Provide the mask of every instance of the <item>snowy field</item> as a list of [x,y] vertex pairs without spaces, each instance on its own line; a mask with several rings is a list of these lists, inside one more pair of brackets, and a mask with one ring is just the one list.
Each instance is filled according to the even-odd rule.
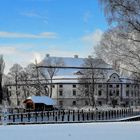
[[140,122],[120,122],[118,123],[91,123],[71,124],[55,124],[35,125],[26,125],[8,126],[0,126],[0,140],[48,140],[139,140],[140,138]]

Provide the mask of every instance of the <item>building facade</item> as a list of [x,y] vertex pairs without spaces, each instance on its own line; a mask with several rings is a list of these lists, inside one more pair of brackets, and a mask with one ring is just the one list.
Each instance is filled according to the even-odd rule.
[[[52,83],[46,83],[48,84],[49,89],[51,84],[52,88],[52,98],[56,100],[57,104],[57,106],[61,108],[76,107],[82,107],[91,105],[91,96],[89,96],[89,92],[91,92],[91,87],[90,85],[92,84],[92,88],[94,88],[94,93],[92,93],[94,97],[95,102],[94,100],[96,106],[110,105],[111,106],[139,106],[140,104],[140,85],[138,81],[133,80],[120,77],[118,73],[114,70],[113,69],[108,71],[106,75],[98,80],[95,80],[94,83],[81,83],[79,81],[80,77],[84,74],[80,70],[75,68],[76,69],[59,69],[55,75],[53,76]],[[35,95],[36,91],[33,87],[34,85],[26,87],[26,88],[30,88],[29,89],[27,93],[24,92],[25,85],[19,84],[18,88],[15,87],[14,82],[12,85],[8,85],[8,89],[11,95],[10,98],[12,107],[13,106],[22,106],[25,99],[25,93],[27,97],[28,96]],[[54,62],[51,60],[55,60],[54,63],[57,59],[61,59],[66,67],[78,67],[82,66],[85,62],[85,58],[78,58],[77,54],[73,58],[71,57],[52,57],[47,54],[40,64],[45,65],[49,64],[46,62]],[[103,61],[104,60],[94,59],[94,63],[99,62],[101,63],[96,66],[99,68],[110,68],[110,66]],[[20,93],[18,95],[15,93]],[[16,89],[19,91],[17,92],[16,91]],[[46,72],[47,74],[47,69]]]

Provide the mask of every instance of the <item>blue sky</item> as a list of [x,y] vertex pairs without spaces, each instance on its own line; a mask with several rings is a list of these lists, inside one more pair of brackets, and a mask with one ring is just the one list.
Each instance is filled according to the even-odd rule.
[[108,28],[107,23],[103,14],[103,11],[97,0],[1,0],[0,3],[0,50],[4,57],[6,64],[6,72],[15,63],[19,63],[24,66],[32,62],[37,58],[39,62],[47,53],[53,56],[72,56],[77,54],[81,57],[86,57],[94,53],[93,48],[99,41],[103,32]]

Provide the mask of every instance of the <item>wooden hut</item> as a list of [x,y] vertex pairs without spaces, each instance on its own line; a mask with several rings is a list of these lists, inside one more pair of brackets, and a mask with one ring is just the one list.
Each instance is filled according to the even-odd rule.
[[28,110],[42,111],[43,110],[53,110],[54,106],[55,105],[56,105],[55,101],[51,98],[47,96],[30,96],[32,97],[28,97],[23,103],[25,104],[25,108]]

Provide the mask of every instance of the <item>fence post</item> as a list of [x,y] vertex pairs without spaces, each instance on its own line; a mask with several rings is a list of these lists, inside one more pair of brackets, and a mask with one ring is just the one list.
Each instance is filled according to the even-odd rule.
[[73,121],[75,121],[75,111],[73,109]]
[[15,115],[13,113],[13,122],[15,122]]
[[44,113],[43,115],[43,109],[41,112],[41,121],[43,121],[43,117]]
[[80,118],[79,109],[77,113],[78,113],[78,121],[80,121]]
[[28,122],[30,122],[30,116],[31,118],[30,113],[30,112],[28,112]]
[[57,118],[57,113],[59,112],[55,112],[55,121],[56,123],[58,119]]
[[21,112],[21,122],[23,122],[23,114]]
[[84,113],[82,109],[82,118],[84,122]]
[[37,116],[38,116],[37,112],[35,112],[35,120],[37,123]]
[[104,120],[104,115],[105,117],[104,111],[102,111],[102,120]]
[[91,119],[92,121],[94,117],[93,113],[93,109],[91,112]]

